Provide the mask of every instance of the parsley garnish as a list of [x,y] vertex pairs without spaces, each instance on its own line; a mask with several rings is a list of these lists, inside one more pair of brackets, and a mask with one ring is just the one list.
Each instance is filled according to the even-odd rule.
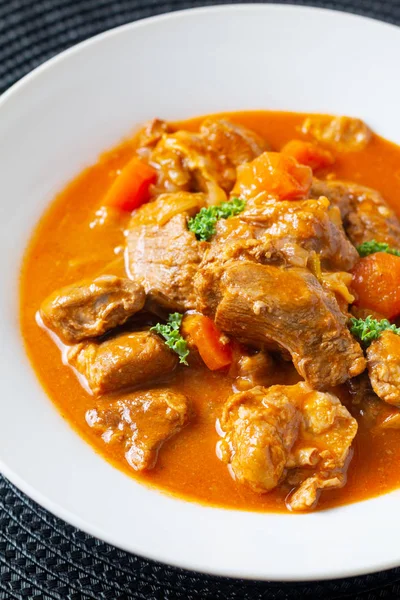
[[372,241],[367,241],[358,246],[357,245],[357,250],[360,256],[364,257],[374,253],[380,252],[384,252],[390,254],[397,255],[395,256],[400,256],[400,250],[395,249],[389,246],[389,244],[381,242],[377,242],[376,240],[370,240]]
[[150,331],[154,331],[164,338],[166,345],[175,352],[177,353],[180,359],[180,363],[188,365],[186,358],[189,354],[186,341],[183,338],[180,333],[180,328],[182,321],[182,315],[179,313],[171,313],[169,316],[166,324],[157,323],[154,327],[151,327]]
[[193,217],[189,219],[188,226],[189,230],[193,232],[199,241],[207,241],[210,237],[216,233],[216,224],[219,219],[226,219],[230,217],[235,216],[243,211],[246,204],[245,200],[236,197],[231,200],[220,204],[219,205],[203,208]]
[[391,323],[386,319],[378,320],[369,316],[365,319],[350,318],[350,329],[351,333],[367,346],[369,346],[371,342],[379,338],[381,333],[386,330],[392,331],[392,332],[400,336],[400,328]]

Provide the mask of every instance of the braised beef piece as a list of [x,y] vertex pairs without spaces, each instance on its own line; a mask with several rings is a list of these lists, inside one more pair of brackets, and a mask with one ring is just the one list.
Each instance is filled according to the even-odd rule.
[[346,403],[353,416],[355,416],[358,422],[363,424],[363,427],[369,429],[375,428],[388,414],[389,405],[385,404],[376,394],[372,388],[368,373],[366,370],[363,374],[347,381],[344,389],[347,390],[349,402]]
[[371,132],[367,125],[360,119],[346,116],[334,117],[329,117],[321,115],[315,115],[306,118],[301,129],[302,132],[311,136],[318,141],[329,146],[339,152],[351,152],[363,150],[369,142],[371,138]]
[[199,134],[181,130],[174,133],[167,132],[159,138],[149,157],[150,163],[158,170],[159,176],[156,188],[157,192],[194,191],[200,191],[208,193],[212,204],[226,200],[226,193],[232,189],[236,178],[236,166],[254,158],[263,152],[267,147],[266,143],[257,135],[244,127],[231,123],[227,120],[209,118],[204,121]]
[[163,340],[157,335],[149,331],[123,333],[103,341],[84,342],[70,348],[67,354],[68,363],[85,377],[92,392],[98,395],[114,392],[127,387],[134,387],[163,379],[174,371],[178,363],[178,356],[166,346]]
[[215,240],[207,247],[194,280],[194,290],[196,297],[196,310],[212,317],[214,316],[221,298],[221,282],[228,266],[239,262],[248,261],[264,264],[273,264],[279,266],[285,266],[285,257],[273,243],[267,243],[251,238],[238,238],[234,238],[220,242]]
[[372,387],[376,394],[385,402],[392,405],[400,406],[400,336],[391,331],[383,331],[378,339],[372,342],[367,351],[367,363],[369,375]]
[[386,203],[379,193],[368,188],[353,185],[350,191],[353,198],[353,210],[350,212],[345,221],[345,226],[348,236],[355,245],[374,239],[379,242],[387,243],[391,246],[396,247],[400,247],[400,222],[396,214]]
[[[245,211],[239,215],[240,220],[257,228],[256,233],[257,237],[263,237],[284,242],[292,248],[296,245],[308,251],[317,253],[324,268],[347,271],[353,267],[358,259],[358,253],[345,235],[339,211],[336,206],[331,206],[327,198],[321,198],[314,200],[286,201],[266,201],[262,199],[255,199],[248,201]],[[290,259],[290,250],[288,254]]]
[[129,230],[144,225],[153,227],[157,226],[161,227],[170,221],[174,216],[182,214],[189,218],[193,216],[202,208],[206,205],[206,196],[202,193],[177,192],[175,193],[167,193],[159,195],[155,200],[144,204],[139,208],[133,212],[129,224]]
[[[254,132],[241,125],[238,125],[226,119],[221,119],[213,117],[209,117],[201,124],[200,133],[206,144],[207,148],[216,154],[219,160],[225,164],[227,168],[232,167],[234,168],[242,164],[251,161],[258,156],[270,148],[266,141]],[[237,174],[234,169],[232,187]]]
[[128,463],[134,470],[141,471],[151,469],[155,466],[160,448],[164,442],[177,433],[189,422],[189,401],[183,394],[166,389],[158,388],[152,390],[136,392],[124,395],[116,399],[109,399],[99,402],[96,408],[86,411],[86,421],[101,437],[106,444],[123,444],[125,449],[125,457]]
[[290,510],[306,510],[312,508],[317,501],[321,489],[340,487],[344,484],[346,462],[351,444],[357,432],[357,422],[334,395],[315,391],[303,383],[291,386],[258,387],[231,396],[224,405],[220,426],[224,436],[218,447],[218,454],[223,461],[229,464],[235,478],[241,483],[260,493],[268,492],[286,479],[290,483],[296,480],[298,487],[290,496],[287,503]]
[[111,275],[104,275],[93,280],[85,280],[56,291],[43,302],[40,311],[40,315],[45,326],[56,333],[62,341],[68,344],[76,343],[85,339],[102,335],[111,329],[126,322],[128,318],[142,309],[145,302],[145,293],[142,286],[127,279]]
[[[301,207],[302,201],[292,201],[290,202],[272,202],[270,207],[272,215],[276,210],[276,222],[272,222],[267,230],[262,226],[263,216],[255,217],[251,203],[249,208],[251,215],[247,221],[247,209],[239,216],[219,221],[216,226],[216,233],[213,237],[211,246],[205,254],[205,262],[209,263],[212,256],[215,263],[225,261],[227,254],[232,253],[231,258],[242,260],[247,257],[254,261],[271,263],[271,256],[279,257],[279,261],[287,266],[307,268],[316,276],[326,291],[334,294],[343,313],[348,315],[348,306],[355,300],[349,289],[353,275],[345,271],[324,270],[332,267],[347,269],[354,265],[358,258],[357,251],[344,234],[338,212],[334,211],[338,219],[338,225],[325,214],[325,219],[309,210],[310,206],[304,211]],[[279,206],[289,204],[288,214]],[[200,310],[207,310],[207,306],[201,305],[201,297],[199,303]],[[315,201],[305,201],[304,204],[311,204]],[[267,204],[262,205],[268,212]],[[212,295],[212,288],[208,295]],[[323,199],[327,205],[327,200]]]
[[207,192],[216,188],[219,192],[221,201],[226,200],[226,193],[232,186],[231,180],[232,176],[218,160],[218,156],[208,149],[202,137],[198,134],[180,130],[180,131],[163,136],[151,152],[149,159],[150,164],[158,170],[158,179],[156,189],[157,193],[184,191],[193,192],[198,191]]
[[215,225],[215,234],[210,238],[213,243],[231,242],[239,239],[242,240],[255,240],[261,238],[264,233],[264,229],[245,221],[240,218],[241,214],[237,216],[234,216],[227,219],[219,219]]
[[344,389],[348,392],[351,405],[359,407],[363,410],[363,403],[366,398],[376,399],[381,405],[382,403],[377,397],[375,393],[372,388],[367,371],[365,371],[358,376],[348,380]]
[[139,149],[148,149],[153,148],[159,142],[163,135],[171,132],[171,128],[166,121],[156,118],[155,118],[145,124],[138,134],[137,141]]
[[270,354],[264,350],[251,354],[242,352],[238,361],[230,370],[230,375],[235,377],[235,385],[238,390],[247,390],[259,385],[270,385],[276,370],[276,363]]
[[395,248],[400,247],[400,222],[396,214],[388,205],[382,197],[380,193],[372,189],[356,184],[340,181],[324,181],[314,180],[311,190],[311,196],[315,198],[322,196],[327,197],[333,205],[339,208],[343,220],[344,228],[351,242],[355,245],[374,239],[379,242],[384,242]]
[[204,244],[198,242],[194,234],[187,227],[187,218],[185,214],[178,214],[161,227],[150,225],[134,226],[130,227],[127,239],[127,261],[130,277],[141,282],[150,299],[154,298],[157,303],[170,311],[183,311],[194,308],[196,299],[193,289],[193,280],[200,263]]
[[199,297],[199,306],[214,316],[216,324],[221,330],[242,342],[260,348],[270,348],[272,343],[288,351],[299,374],[315,389],[323,389],[340,384],[362,372],[365,367],[365,361],[361,348],[348,331],[346,317],[341,311],[333,294],[326,292],[313,274],[306,269],[268,264],[259,264],[244,259],[227,262],[222,266],[216,262],[204,263],[196,278],[196,287]]
[[229,464],[235,477],[240,483],[244,483],[255,492],[263,492],[270,491],[279,484],[284,477],[286,463],[290,452],[297,438],[301,417],[295,406],[281,390],[273,388],[256,387],[248,391],[235,394],[228,399],[224,406],[220,422],[220,426],[225,435],[217,448],[222,460]]

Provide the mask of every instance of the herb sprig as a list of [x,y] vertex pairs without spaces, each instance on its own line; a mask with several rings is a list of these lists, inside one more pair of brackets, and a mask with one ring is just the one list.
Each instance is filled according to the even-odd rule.
[[369,316],[365,319],[350,318],[350,332],[356,337],[367,347],[375,340],[379,338],[382,332],[388,330],[400,336],[400,328],[391,323],[386,319],[378,320],[371,317],[373,316]]
[[189,230],[193,232],[199,241],[207,241],[210,237],[216,233],[216,224],[219,219],[226,219],[230,217],[235,216],[243,211],[246,204],[245,200],[235,197],[230,200],[215,206],[205,207],[200,210],[195,216],[189,219],[188,226]]
[[179,356],[179,362],[188,366],[186,359],[189,354],[187,343],[181,335],[180,332],[180,328],[183,316],[179,313],[171,313],[169,316],[166,324],[157,323],[155,326],[151,327],[150,331],[154,331],[165,339],[165,344]]
[[400,250],[390,247],[388,243],[378,242],[376,240],[372,240],[368,241],[362,243],[361,245],[357,246],[357,250],[360,256],[364,257],[374,253],[381,252],[391,254],[396,256],[400,256]]

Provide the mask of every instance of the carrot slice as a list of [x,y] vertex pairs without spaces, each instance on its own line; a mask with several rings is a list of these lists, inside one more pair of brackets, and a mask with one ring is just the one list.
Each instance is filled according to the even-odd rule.
[[324,149],[313,143],[295,139],[290,141],[282,148],[281,152],[286,155],[290,155],[294,158],[301,164],[309,166],[313,170],[330,166],[335,162],[334,156],[332,154],[329,150]]
[[367,308],[377,312],[389,319],[393,318],[400,315],[400,257],[381,252],[370,255],[360,259],[352,271],[353,277],[351,288],[356,293],[356,298],[355,305],[363,308]]
[[149,187],[157,180],[157,171],[136,157],[134,157],[122,170],[112,184],[105,196],[104,201],[104,205],[111,206],[130,212],[137,208],[142,204],[149,200]]
[[232,194],[246,198],[251,198],[263,192],[280,200],[286,200],[306,198],[310,189],[312,182],[312,170],[307,166],[301,165],[291,156],[276,152],[265,152],[251,162],[242,165],[237,168],[237,180]]
[[191,343],[196,346],[203,361],[210,370],[218,370],[231,364],[232,360],[232,348],[230,343],[223,343],[222,339],[222,334],[211,319],[203,315],[193,313],[185,316],[182,323],[181,330],[183,337],[188,338]]

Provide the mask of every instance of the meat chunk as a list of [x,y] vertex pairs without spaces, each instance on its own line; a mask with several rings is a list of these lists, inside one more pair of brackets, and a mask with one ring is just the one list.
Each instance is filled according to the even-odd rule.
[[376,427],[381,427],[381,423],[385,421],[387,417],[391,416],[396,409],[394,409],[380,399],[373,390],[367,370],[364,373],[357,377],[348,381],[346,386],[351,402],[351,413],[357,418],[358,423],[362,424],[364,429],[372,429]]
[[149,331],[125,333],[101,342],[84,342],[70,348],[67,354],[67,362],[86,378],[89,387],[93,393],[99,395],[114,392],[127,387],[135,387],[146,384],[150,381],[163,379],[174,371],[178,363],[178,356],[167,347],[162,339],[157,335]]
[[[293,481],[305,477],[298,488],[293,491],[287,499],[288,508],[295,511],[309,510],[315,506],[321,490],[341,487],[345,484],[345,480],[350,448],[358,428],[357,422],[348,411],[333,394],[325,394],[308,390],[300,406],[302,417],[299,436],[295,447],[292,451],[292,460],[288,460],[288,465],[300,467],[305,466],[295,460],[297,456],[302,457],[301,450],[305,445],[310,455],[310,449],[317,449],[318,459],[314,475],[309,477],[308,469],[295,471]],[[305,392],[304,384],[297,384],[302,387]],[[288,482],[292,479],[288,476]]]
[[243,239],[254,239],[274,245],[284,255],[287,262],[297,266],[306,266],[312,254],[317,254],[321,262],[322,268],[346,271],[350,270],[358,260],[358,253],[345,234],[338,206],[332,206],[327,198],[321,196],[317,199],[284,201],[270,200],[259,196],[247,201],[245,210],[238,216],[217,222],[216,231],[213,241],[219,242]]
[[367,351],[367,362],[369,375],[372,387],[376,394],[384,401],[392,405],[400,406],[400,336],[391,331],[384,331],[377,340],[373,341]]
[[338,117],[331,117],[315,115],[306,118],[302,126],[301,131],[306,134],[310,135],[318,141],[328,145],[332,148],[340,152],[348,152],[361,151],[369,143],[371,136],[371,131],[363,121],[359,119],[344,116]]
[[271,379],[275,370],[275,362],[269,353],[265,351],[259,351],[259,352],[252,354],[243,353],[238,361],[231,370],[230,374],[235,376],[235,384],[238,389],[243,390],[250,389],[260,385],[265,386],[271,384]]
[[316,199],[321,197],[325,197],[328,199],[332,206],[336,206],[339,210],[343,221],[347,218],[349,214],[353,209],[352,203],[354,199],[349,189],[352,184],[337,180],[333,180],[325,181],[314,178],[313,181],[310,192],[310,197]]
[[205,195],[201,193],[179,192],[174,193],[169,193],[159,195],[156,200],[144,204],[138,209],[133,212],[129,225],[129,229],[143,225],[150,226],[163,226],[175,216],[183,214],[187,217],[192,217],[202,208],[206,205]]
[[308,251],[313,251],[317,253],[325,267],[339,270],[348,271],[353,267],[358,259],[358,253],[345,235],[338,207],[332,206],[327,198],[322,197],[316,200],[290,201],[263,201],[256,198],[248,202],[245,210],[240,216],[240,220],[257,227],[258,237],[263,229],[263,236],[281,240],[291,245],[295,244]]
[[352,210],[344,221],[346,232],[353,244],[358,245],[364,242],[373,239],[379,242],[384,242],[394,247],[400,247],[400,222],[396,214],[387,204],[379,193],[368,188],[353,185],[350,189],[350,193],[353,200],[352,205]]
[[[222,285],[227,268],[235,263],[248,261],[279,266],[284,266],[286,262],[284,253],[272,243],[264,243],[251,237],[235,238],[233,234],[231,238],[219,239],[219,232],[217,231],[218,240],[214,240],[205,251],[199,268],[194,280],[194,286],[197,302],[196,307],[198,311],[208,315],[214,317],[222,295]],[[302,260],[301,265],[306,267],[306,260]],[[227,222],[235,219],[227,219]]]
[[228,399],[224,407],[220,422],[220,426],[225,435],[218,448],[218,453],[224,462],[228,463],[235,477],[240,483],[244,483],[254,491],[259,492],[270,491],[278,485],[285,475],[285,467],[291,450],[298,435],[301,415],[289,398],[280,388],[284,386],[274,386],[270,388],[256,387],[249,391],[235,394]]
[[88,338],[102,335],[111,329],[126,322],[128,318],[142,309],[145,302],[145,293],[142,286],[127,279],[111,275],[104,275],[92,280],[85,280],[73,285],[58,290],[45,300],[40,309],[40,315],[45,326],[55,332],[64,343],[71,344],[76,343]]
[[267,149],[267,145],[258,135],[243,127],[221,119],[209,118],[204,121],[199,134],[181,130],[177,132],[162,135],[153,149],[149,157],[150,162],[158,171],[159,177],[155,192],[200,191],[207,193],[210,204],[215,204],[226,200],[226,192],[230,192],[236,180],[236,166],[253,159]]
[[106,444],[122,444],[125,450],[125,457],[128,463],[134,470],[139,471],[152,469],[156,463],[159,451],[163,443],[176,434],[188,423],[190,413],[188,400],[183,394],[160,388],[151,390],[131,393],[116,399],[109,399],[101,401],[96,408],[86,411],[86,421],[101,437]]
[[248,239],[256,239],[261,238],[264,232],[264,228],[258,228],[244,221],[238,216],[234,216],[227,219],[222,219],[218,220],[215,226],[216,232],[211,239],[212,239],[213,243],[218,242],[234,241],[239,239],[243,240]]
[[270,264],[258,264],[245,260],[229,262],[219,273],[214,264],[203,267],[196,280],[198,293],[203,295],[203,308],[208,302],[215,311],[215,322],[221,330],[242,342],[259,348],[270,347],[271,342],[288,351],[299,374],[315,389],[323,389],[340,384],[362,372],[365,368],[365,361],[361,348],[350,334],[346,325],[346,318],[341,311],[333,295],[325,291],[316,278],[308,270],[299,268],[286,268]]
[[350,289],[352,281],[352,274],[345,272],[321,272],[319,275],[319,279],[324,288],[334,294],[341,310],[347,314],[348,309],[348,305],[355,301],[355,296],[351,294]]
[[326,478],[317,476],[313,477],[308,477],[290,497],[286,503],[289,510],[296,511],[304,511],[309,510],[315,507],[321,491],[325,489],[341,488],[344,484],[343,476],[336,476],[330,478]]
[[298,486],[289,497],[288,507],[293,510],[306,510],[315,507],[321,489],[343,486],[350,446],[357,432],[357,422],[334,395],[314,391],[303,382],[293,386],[256,387],[251,390],[232,395],[226,402],[220,421],[220,427],[224,436],[218,447],[218,453],[221,459],[228,464],[235,478],[256,492],[263,493],[270,491],[283,481],[298,480]]
[[205,243],[198,242],[194,234],[187,227],[187,214],[177,214],[162,226],[148,225],[137,226],[134,215],[127,238],[127,265],[130,277],[141,282],[150,299],[154,300],[168,310],[172,311],[176,310],[180,312],[194,308],[196,300],[193,288],[193,280],[200,263]]
[[232,180],[232,187],[236,176],[235,167],[246,162],[249,162],[270,148],[268,145],[259,135],[243,126],[232,123],[229,120],[210,117],[203,122],[200,129],[200,133],[204,140],[209,150],[216,154],[221,161],[225,163],[227,168],[233,167]]
[[[324,468],[335,468],[339,465],[342,466],[347,455],[348,448],[357,431],[357,423],[351,416],[347,409],[342,405],[337,397],[330,393],[322,393],[312,390],[304,384],[300,383],[297,387],[301,392],[301,400],[300,409],[302,413],[303,420],[302,429],[302,437],[309,443],[315,443],[317,439],[325,451],[329,450],[331,457],[324,456]],[[343,430],[338,436],[337,426],[337,419],[343,419]],[[335,465],[329,463],[334,460]]]
[[217,201],[227,200],[225,190],[229,191],[232,186],[232,174],[226,171],[225,167],[219,160],[218,156],[208,149],[203,139],[197,134],[181,130],[175,133],[163,136],[152,151],[149,160],[151,165],[157,169],[159,175],[156,189],[158,193],[165,192],[188,191],[194,192],[198,191],[211,192]]
[[143,154],[142,150],[152,148],[159,142],[164,134],[170,133],[171,129],[167,122],[161,119],[155,118],[145,124],[138,134],[137,138],[138,146],[138,150],[139,154]]
[[397,216],[377,191],[360,185],[338,181],[322,181],[314,180],[311,190],[312,197],[318,197],[322,195],[328,198],[332,204],[338,207],[341,213],[345,230],[352,243],[356,245],[374,239],[379,242],[383,242],[400,249],[400,222]]

